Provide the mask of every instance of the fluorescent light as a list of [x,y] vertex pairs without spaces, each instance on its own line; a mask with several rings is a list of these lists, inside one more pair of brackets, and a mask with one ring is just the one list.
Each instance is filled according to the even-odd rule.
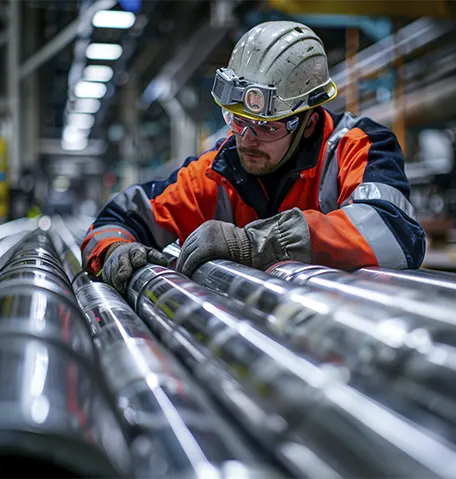
[[105,82],[109,81],[113,76],[113,70],[111,67],[103,65],[88,65],[84,70],[83,75],[83,79],[88,81]]
[[71,125],[72,126],[66,126],[63,131],[62,136],[62,141],[69,144],[70,143],[75,143],[80,142],[88,137],[89,133],[89,130],[81,130]]
[[95,114],[99,110],[101,106],[101,102],[97,99],[91,98],[79,98],[75,103],[72,109],[72,112],[79,113],[88,113]]
[[102,28],[113,28],[126,29],[130,28],[134,24],[136,17],[132,12],[120,11],[103,10],[96,13],[93,18],[92,23],[95,27]]
[[86,57],[90,59],[99,60],[114,60],[118,59],[121,55],[123,51],[122,47],[118,44],[100,43],[91,43],[87,48],[86,53]]
[[75,93],[76,97],[83,98],[102,98],[106,94],[107,88],[105,84],[92,82],[81,81],[76,84],[75,89]]
[[65,150],[69,150],[78,151],[85,149],[88,145],[88,140],[87,138],[83,138],[77,141],[71,142],[62,141],[61,143],[61,147]]
[[89,114],[83,113],[70,113],[67,117],[67,125],[75,127],[79,129],[90,129],[94,125],[95,121],[94,116]]

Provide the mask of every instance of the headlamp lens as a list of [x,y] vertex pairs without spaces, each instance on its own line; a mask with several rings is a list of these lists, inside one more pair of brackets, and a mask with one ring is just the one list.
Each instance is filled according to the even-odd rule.
[[223,108],[222,111],[225,122],[236,135],[243,136],[247,131],[248,128],[253,135],[263,142],[270,142],[282,139],[297,129],[299,122],[299,118],[295,117],[277,121],[272,121],[252,120],[234,114]]

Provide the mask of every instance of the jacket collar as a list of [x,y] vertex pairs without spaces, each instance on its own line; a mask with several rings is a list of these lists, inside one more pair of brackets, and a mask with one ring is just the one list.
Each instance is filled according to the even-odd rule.
[[[235,137],[232,133],[222,144],[213,160],[211,165],[206,171],[207,176],[219,183],[229,182],[238,193],[244,202],[256,210],[260,218],[265,218],[269,216],[265,194],[257,177],[246,172],[241,165],[236,145]],[[295,161],[296,165],[289,174],[294,178],[301,176],[310,177],[315,176],[316,168],[323,147],[334,129],[334,122],[332,117],[325,109],[320,107],[319,111],[320,117],[317,127],[318,131],[317,136],[310,144],[303,139],[295,154],[289,161]]]

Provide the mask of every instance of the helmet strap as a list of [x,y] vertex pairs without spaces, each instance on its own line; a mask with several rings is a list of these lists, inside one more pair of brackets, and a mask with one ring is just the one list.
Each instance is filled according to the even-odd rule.
[[272,173],[285,164],[293,155],[297,149],[299,145],[304,132],[307,127],[311,117],[314,110],[312,109],[305,113],[305,115],[302,122],[298,129],[294,134],[294,138],[290,146],[282,159],[276,166],[273,170],[272,170],[267,173]]

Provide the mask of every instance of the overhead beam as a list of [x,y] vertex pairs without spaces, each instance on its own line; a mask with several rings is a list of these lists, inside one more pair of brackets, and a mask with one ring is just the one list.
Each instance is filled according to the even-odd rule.
[[[215,49],[222,40],[233,25],[231,20],[221,24],[212,19],[205,22],[185,44],[180,49],[175,56],[168,61],[162,68],[155,78],[151,81],[144,91],[140,99],[141,105],[145,108],[155,101],[168,101],[175,97],[182,87],[191,79],[193,75]],[[239,2],[235,1],[231,1],[225,3],[225,8],[230,8],[232,12]],[[225,10],[224,14],[228,16],[229,12]]]
[[[359,53],[358,60],[358,69],[362,78],[373,76],[384,69],[393,66],[400,56],[410,56],[428,44],[435,41],[453,29],[453,26],[451,22],[436,21],[432,19],[422,18],[404,27],[394,34],[366,48]],[[342,90],[348,85],[349,81],[346,62],[342,62],[331,69],[331,76],[340,90]]]
[[116,4],[116,0],[99,0],[92,5],[81,15],[44,46],[25,61],[20,70],[20,77],[23,78],[29,75],[53,57],[74,40],[90,23],[95,13],[100,10],[110,9]]
[[355,15],[399,17],[407,17],[411,18],[424,17],[437,17],[441,18],[456,17],[456,2],[449,0],[415,1],[405,0],[371,0],[367,1],[353,0],[281,0],[268,0],[267,4],[270,8],[275,9],[287,14],[332,14]]

